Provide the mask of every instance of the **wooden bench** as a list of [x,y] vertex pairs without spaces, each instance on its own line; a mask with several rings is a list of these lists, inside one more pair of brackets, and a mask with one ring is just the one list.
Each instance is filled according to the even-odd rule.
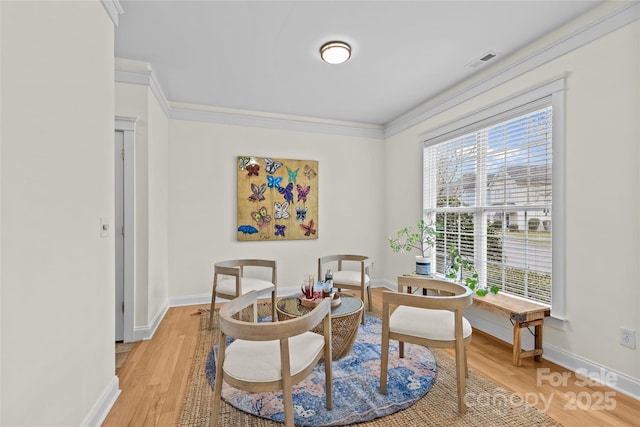
[[[542,343],[544,318],[550,316],[550,308],[547,306],[501,293],[496,294],[489,294],[483,297],[474,296],[473,306],[496,314],[508,316],[513,324],[513,364],[516,366],[521,366],[522,358],[533,357],[537,361],[541,361],[541,356],[543,352]],[[521,332],[522,328],[535,326],[534,341],[534,349],[526,351],[522,350]]]

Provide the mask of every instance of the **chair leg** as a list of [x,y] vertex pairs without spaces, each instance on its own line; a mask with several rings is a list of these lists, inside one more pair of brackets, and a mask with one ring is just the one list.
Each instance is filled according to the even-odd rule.
[[[226,345],[220,345],[219,348],[218,359],[216,365],[216,374],[214,388],[214,394],[212,399],[211,410],[210,427],[218,427],[218,418],[221,407],[221,392],[223,380],[223,368],[222,370],[225,355]],[[221,333],[218,342],[226,342],[226,336]]]
[[276,294],[275,290],[273,291],[272,292],[272,296],[271,300],[272,304],[272,322],[278,321],[276,309]]
[[386,394],[387,379],[388,362],[389,354],[389,337],[388,326],[383,325],[381,347],[381,357],[380,380],[380,394]]
[[398,345],[399,351],[399,356],[400,358],[404,358],[404,343],[403,341],[399,341],[399,347]]
[[[361,324],[364,325],[365,325],[365,317],[366,309],[365,311],[363,306],[363,310],[361,320]],[[363,288],[361,288],[361,297],[364,305],[365,297],[365,289]]]
[[328,358],[325,353],[325,361],[324,359],[325,367],[325,395],[326,405],[325,405],[327,409],[331,410],[333,406],[332,391],[332,361],[330,353],[328,353]]
[[251,321],[257,323],[258,321],[258,309],[257,300],[252,306],[252,316]]
[[466,412],[466,405],[464,401],[466,383],[465,366],[466,353],[464,348],[464,344],[460,345],[457,344],[455,352],[456,362],[457,393],[458,395],[458,411],[459,415],[464,415]]
[[212,399],[211,412],[210,423],[210,427],[218,427],[218,420],[220,409],[221,396],[219,394],[218,389],[214,390],[214,395]]
[[294,427],[294,418],[292,396],[292,389],[290,383],[288,388],[286,385],[283,390],[283,399],[285,419],[285,427]]
[[212,294],[212,299],[210,309],[210,313],[208,325],[208,329],[211,330],[213,329],[214,308],[215,306],[215,289]]
[[367,286],[368,299],[368,303],[369,311],[371,312],[373,311],[372,304],[372,296],[371,285]]
[[468,378],[468,366],[467,353],[466,348],[465,346],[464,357],[465,355],[464,359],[465,373],[465,378]]
[[289,357],[289,343],[288,339],[280,339],[280,346],[281,370],[282,382],[283,400],[285,419],[285,427],[294,427],[294,418],[292,394],[292,388],[291,367]]

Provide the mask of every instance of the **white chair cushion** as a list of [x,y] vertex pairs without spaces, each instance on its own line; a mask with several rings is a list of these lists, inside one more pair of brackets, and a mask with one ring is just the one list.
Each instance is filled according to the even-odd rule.
[[[278,340],[268,341],[254,341],[236,340],[227,347],[223,369],[225,373],[239,380],[254,382],[267,382],[276,381],[282,378],[280,358],[280,344]],[[308,367],[318,354],[324,350],[324,336],[311,332],[306,332],[289,339],[291,375],[295,375]]]
[[[361,272],[359,271],[345,270],[333,272],[333,276],[334,284],[340,284],[340,283],[349,285],[360,286],[361,284]],[[365,284],[369,283],[369,277],[365,273]]]
[[[254,290],[259,293],[263,293],[267,291],[270,291],[275,287],[273,283],[265,280],[253,278],[240,278],[242,293],[245,294]],[[236,289],[235,277],[231,278],[228,278],[218,282],[216,291],[224,294],[235,295]]]
[[[390,315],[389,326],[390,332],[400,333],[432,340],[447,341],[451,341],[455,340],[455,317],[453,312],[446,310],[440,310],[426,309],[408,306],[400,306]],[[463,317],[463,337],[466,338],[471,335],[472,331],[470,323]]]

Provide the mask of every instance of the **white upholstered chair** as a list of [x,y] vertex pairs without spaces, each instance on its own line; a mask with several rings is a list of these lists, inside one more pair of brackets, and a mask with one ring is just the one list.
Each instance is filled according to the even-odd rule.
[[[367,256],[346,254],[340,255],[332,255],[324,256],[318,259],[318,279],[322,280],[327,269],[331,268],[333,273],[333,287],[339,290],[343,289],[350,289],[360,291],[361,298],[364,304],[366,293],[368,304],[368,310],[372,312],[372,306],[370,282],[370,273],[371,261]],[[361,323],[365,324],[365,317],[363,312]]]
[[[271,292],[272,316],[272,320],[277,321],[276,310],[276,297],[277,287],[276,278],[277,274],[276,261],[272,260],[252,259],[239,259],[235,260],[222,261],[215,264],[214,271],[212,297],[210,310],[209,329],[213,327],[214,310],[216,297],[218,297],[230,300],[247,293],[251,291],[256,291],[260,296]],[[247,269],[251,269],[255,276],[258,276],[259,271],[253,267],[271,270],[266,272],[270,280],[264,278],[244,276]],[[255,320],[257,317],[257,304],[253,305],[253,314]]]
[[[464,286],[447,281],[409,276],[398,276],[398,292],[383,292],[383,299],[380,392],[386,394],[387,376],[387,367],[389,355],[389,339],[399,340],[399,357],[404,357],[404,342],[438,348],[454,348],[455,353],[458,401],[458,412],[463,415],[466,411],[464,400],[467,373],[466,346],[472,338],[472,326],[463,316],[464,309],[472,304],[473,300],[472,292]],[[407,287],[429,289],[428,295],[403,293]],[[395,306],[395,310],[391,313],[391,306]]]
[[[296,384],[308,376],[320,359],[324,357],[325,369],[325,399],[327,408],[332,409],[332,375],[330,301],[327,297],[310,312],[300,317],[285,321],[260,323],[244,322],[236,319],[235,315],[243,309],[256,302],[257,293],[252,291],[227,303],[220,309],[219,318],[220,335],[218,341],[219,345],[212,409],[211,426],[217,427],[220,409],[221,395],[223,381],[236,388],[250,392],[258,392],[283,390],[283,399],[286,427],[294,427],[294,418],[292,398],[292,385]],[[309,332],[323,321],[323,334]],[[226,344],[226,336],[236,338],[231,344]]]

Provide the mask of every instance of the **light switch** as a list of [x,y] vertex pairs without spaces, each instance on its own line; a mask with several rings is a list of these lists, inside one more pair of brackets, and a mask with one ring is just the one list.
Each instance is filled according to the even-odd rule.
[[101,238],[108,237],[110,233],[110,222],[108,217],[101,217],[100,220],[100,234]]

